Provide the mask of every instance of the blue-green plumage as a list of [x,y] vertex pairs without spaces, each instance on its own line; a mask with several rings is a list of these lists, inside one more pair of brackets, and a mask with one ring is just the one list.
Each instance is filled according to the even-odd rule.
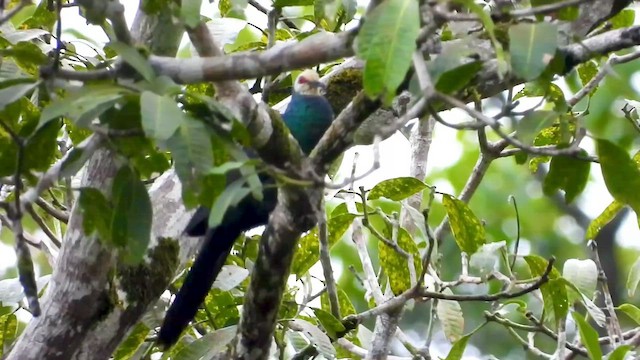
[[305,95],[294,93],[289,104],[283,116],[284,121],[293,136],[298,142],[303,152],[307,155],[315,147],[333,119],[332,109],[328,102],[324,97],[315,95]]
[[[199,253],[184,282],[182,287],[168,310],[158,336],[158,342],[161,346],[168,347],[174,344],[188,324],[194,317],[198,308],[206,296],[223,265],[236,239],[242,232],[267,223],[269,214],[275,207],[277,199],[277,190],[271,186],[265,187],[263,202],[259,202],[249,195],[234,207],[227,209],[221,224],[215,228],[208,228],[209,209],[204,206],[198,209],[184,231],[189,235],[205,237]],[[283,116],[283,120],[305,154],[309,154],[318,142],[333,120],[332,108],[322,94],[324,87],[319,81],[317,73],[308,69],[296,79],[293,96]],[[227,184],[242,176],[237,172],[233,172],[228,175]],[[265,176],[260,176],[263,183],[275,181]]]

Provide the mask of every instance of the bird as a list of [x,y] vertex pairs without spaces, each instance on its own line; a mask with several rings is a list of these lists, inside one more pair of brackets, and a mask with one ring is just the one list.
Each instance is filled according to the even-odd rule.
[[[251,196],[246,197],[236,205],[227,209],[220,224],[214,228],[209,228],[208,221],[211,210],[207,207],[200,206],[191,218],[184,231],[187,235],[195,237],[205,236],[198,254],[181,287],[167,311],[157,338],[157,345],[166,349],[175,344],[188,324],[192,320],[222,268],[237,238],[244,232],[267,223],[270,212],[274,209],[277,201],[277,189],[273,186],[264,187],[262,200],[260,201]],[[295,80],[291,99],[282,117],[291,134],[297,141],[302,151],[307,155],[312,151],[332,122],[334,117],[332,107],[324,96],[326,87],[320,80],[318,73],[313,70],[305,70]],[[237,170],[227,174],[227,185],[243,176]],[[267,175],[261,175],[260,180],[264,183],[275,183],[275,180]]]

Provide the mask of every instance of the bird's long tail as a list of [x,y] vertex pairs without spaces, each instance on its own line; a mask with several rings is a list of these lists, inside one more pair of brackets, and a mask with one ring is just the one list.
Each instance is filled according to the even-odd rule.
[[166,314],[158,336],[158,345],[167,348],[173,345],[179,338],[183,331],[194,317],[200,305],[204,300],[217,276],[221,270],[236,238],[240,235],[240,231],[223,227],[219,227],[214,230],[207,231],[203,245],[181,288]]

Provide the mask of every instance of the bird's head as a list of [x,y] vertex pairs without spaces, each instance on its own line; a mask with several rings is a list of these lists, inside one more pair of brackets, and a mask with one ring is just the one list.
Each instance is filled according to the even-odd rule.
[[320,80],[319,76],[316,71],[309,69],[302,72],[296,79],[294,86],[294,91],[302,95],[310,95],[321,96],[325,94],[326,87]]

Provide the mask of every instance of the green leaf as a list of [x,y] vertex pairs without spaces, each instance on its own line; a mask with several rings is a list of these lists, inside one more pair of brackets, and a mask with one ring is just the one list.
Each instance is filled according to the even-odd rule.
[[[436,313],[439,320],[440,320],[441,326],[446,338],[451,342],[456,342],[460,340],[464,331],[464,316],[459,302],[451,300],[438,300],[436,307]],[[448,287],[441,292],[446,295],[452,295],[453,293]]]
[[314,308],[313,310],[316,317],[328,335],[332,339],[337,339],[341,333],[345,333],[346,329],[342,323],[335,317],[329,312],[325,311],[321,309]]
[[146,188],[129,166],[123,166],[119,170],[114,179],[112,190],[112,197],[114,205],[111,226],[111,239],[114,244],[124,248],[123,260],[129,264],[136,264],[142,260],[148,245],[150,239],[152,219],[152,211],[151,202]]
[[[351,302],[346,292],[340,288],[338,288],[338,304],[339,302],[341,316],[345,317],[346,316],[356,314],[355,308]],[[323,292],[321,296],[321,305],[322,309],[326,311],[330,311],[329,299],[327,292]]]
[[[548,276],[550,280],[546,283],[542,285],[540,289],[542,294],[545,310],[548,310],[553,317],[556,323],[556,325],[566,317],[569,305],[567,292],[565,286],[566,280],[562,278],[558,271],[554,266]],[[542,276],[546,269],[548,262],[542,257],[535,255],[527,255],[524,258],[528,265],[532,276]]]
[[[567,204],[572,202],[584,189],[589,178],[590,166],[590,161],[576,159],[572,157],[560,156],[556,156],[552,158],[549,171],[544,179],[543,188],[544,195],[551,196],[559,189],[563,189],[565,192],[564,197]],[[581,150],[581,155],[586,156],[586,151]]]
[[486,243],[486,238],[484,226],[467,205],[463,202],[449,195],[443,195],[443,204],[446,210],[455,240],[460,250],[466,252],[469,256],[477,251],[479,247]]
[[204,174],[213,166],[214,158],[210,137],[204,124],[198,121],[192,120],[183,122],[173,136],[165,142],[166,147],[171,151],[175,165],[176,172],[182,184],[183,192],[183,199],[188,206],[192,206],[198,203],[194,194],[198,192],[200,185],[197,180],[197,174]]
[[618,13],[610,19],[609,18],[609,22],[612,26],[612,29],[618,29],[625,28],[629,27],[633,25],[635,20],[635,10],[631,9],[624,9]]
[[119,54],[125,62],[135,69],[144,79],[150,82],[155,78],[155,72],[151,66],[147,58],[143,55],[139,49],[121,42],[112,42],[107,45]]
[[[592,80],[598,72],[598,64],[594,61],[588,61],[577,66],[577,72],[581,81],[582,85],[584,86]],[[590,92],[590,96],[594,94],[597,88],[597,86]]]
[[489,13],[481,6],[473,0],[456,0],[455,2],[462,4],[466,7],[479,18],[491,41],[495,54],[496,59],[498,63],[498,72],[502,75],[505,71],[504,67],[505,57],[502,45],[498,40],[496,36],[496,27]]
[[542,22],[540,23],[521,23],[511,26],[508,31],[510,40],[511,68],[515,74],[527,81],[533,80],[542,74],[542,73],[553,58],[558,44],[557,33],[557,25],[549,23]]
[[327,358],[335,358],[336,351],[331,342],[330,338],[324,333],[316,326],[311,323],[301,319],[295,319],[291,321],[290,320],[289,325],[291,329],[302,332],[310,341],[316,348],[320,354],[324,355]]
[[[291,271],[298,279],[310,269],[319,259],[319,245],[318,230],[317,227],[311,231],[300,239],[298,247],[295,253]],[[328,243],[330,248],[340,240],[345,232],[348,230],[356,215],[348,213],[344,213],[332,217],[327,221],[328,233]]]
[[541,291],[545,305],[545,309],[549,307],[553,310],[554,319],[555,319],[556,326],[566,318],[569,310],[569,306],[568,295],[565,283],[565,279],[561,278],[549,280],[547,283],[541,286]]
[[236,334],[237,326],[233,325],[210,332],[198,339],[190,343],[179,351],[178,353],[171,357],[174,360],[189,360],[210,359],[215,355],[223,351],[226,347],[234,338]]
[[[398,295],[412,287],[411,279],[408,259],[393,248],[382,241],[378,241],[378,250],[381,265],[389,279],[389,283],[394,294]],[[400,248],[413,257],[414,273],[417,277],[421,271],[421,261],[418,249],[410,234],[403,228],[398,228],[397,243]],[[392,229],[388,225],[383,233],[387,240],[392,241]]]
[[17,325],[18,323],[16,315],[13,313],[0,316],[0,356],[4,356],[4,349],[9,349],[15,338],[17,333]]
[[520,141],[525,144],[528,145],[532,144],[538,133],[551,125],[558,119],[559,114],[553,111],[539,110],[535,111],[529,112],[521,119],[516,124],[517,135]]
[[[538,276],[542,276],[545,271],[547,267],[548,261],[540,256],[534,255],[528,255],[524,257],[524,258],[528,265],[530,269],[531,275],[535,277]],[[552,279],[560,278],[561,277],[560,273],[554,266],[549,274],[549,278]]]
[[594,239],[602,228],[615,218],[616,215],[624,208],[625,204],[615,199],[601,214],[590,223],[585,236],[586,240]]
[[608,190],[615,199],[632,207],[636,214],[640,214],[640,184],[640,172],[635,161],[631,159],[627,152],[607,140],[596,139],[596,147],[604,180]]
[[594,360],[598,360],[602,359],[602,352],[598,340],[599,336],[596,330],[586,321],[582,315],[574,311],[572,315],[578,327],[581,341],[586,348],[590,359]]
[[[59,117],[64,116],[77,123],[84,119],[84,115],[90,113],[90,120],[94,119],[103,112],[107,110],[109,106],[124,96],[128,91],[121,87],[113,85],[99,85],[97,86],[84,86],[82,90],[71,94],[64,98],[56,100],[47,105],[41,113],[40,120],[38,127],[44,126],[51,120]],[[109,105],[106,108],[100,105]],[[97,113],[93,110],[99,110]],[[89,124],[80,124],[85,126]]]
[[481,61],[472,61],[442,74],[438,79],[435,86],[438,91],[448,94],[453,94],[462,89],[469,83],[482,68],[483,64]]
[[248,195],[252,190],[243,186],[247,183],[243,179],[239,179],[228,185],[220,195],[216,199],[211,209],[216,209],[216,211],[211,211],[208,222],[210,228],[214,228],[218,226],[222,223],[225,214],[230,208],[234,207]]
[[413,177],[401,177],[382,181],[374,186],[368,194],[368,200],[374,200],[381,197],[385,197],[391,200],[398,201],[405,199],[414,194],[427,188],[428,186],[421,181]]
[[[2,88],[0,91],[0,111],[5,109],[6,105],[10,104],[16,101],[28,93],[36,87],[39,83],[34,83],[32,79],[19,79],[23,81],[17,83],[13,80],[3,81],[5,82],[0,83],[0,88]],[[5,87],[4,85],[9,82],[16,83],[14,85]]]
[[616,308],[623,312],[638,325],[640,325],[640,309],[634,305],[633,304],[625,303]]
[[637,258],[633,265],[632,265],[627,278],[626,286],[628,293],[628,297],[633,297],[637,288],[638,284],[640,281],[640,258]]
[[361,28],[357,38],[357,56],[366,61],[363,76],[363,84],[365,92],[369,97],[375,98],[382,95],[388,105],[395,96],[396,90],[403,80],[411,64],[412,55],[416,48],[415,41],[419,31],[419,11],[418,2],[414,0],[384,0],[367,16],[367,20]]
[[86,235],[91,235],[94,231],[98,233],[99,239],[106,244],[111,244],[111,220],[113,216],[113,209],[111,205],[104,195],[98,190],[94,188],[81,188],[78,202],[83,215],[83,230]]
[[308,6],[313,5],[314,1],[312,0],[275,0],[274,3],[274,7],[279,8],[285,7],[288,6]]
[[202,0],[182,0],[180,11],[181,18],[187,27],[191,28],[195,28],[200,22],[200,12]]
[[150,329],[143,323],[138,323],[128,334],[124,341],[122,341],[113,355],[113,359],[132,359],[134,355],[141,345],[145,343],[145,338],[149,335]]
[[626,355],[632,348],[630,345],[621,345],[609,354],[607,355],[606,359],[609,360],[623,360],[627,358]]
[[86,143],[75,147],[69,152],[67,156],[64,160],[61,165],[60,174],[60,178],[70,177],[74,175],[81,169],[91,156],[93,152],[87,152],[84,146]]
[[168,97],[155,94],[149,91],[145,91],[141,94],[140,101],[140,109],[143,129],[148,136],[157,140],[162,141],[169,139],[186,119],[186,115],[179,109],[175,101]]
[[470,335],[466,335],[457,340],[453,345],[450,350],[445,360],[458,360],[462,359],[463,354],[467,344],[470,337]]

